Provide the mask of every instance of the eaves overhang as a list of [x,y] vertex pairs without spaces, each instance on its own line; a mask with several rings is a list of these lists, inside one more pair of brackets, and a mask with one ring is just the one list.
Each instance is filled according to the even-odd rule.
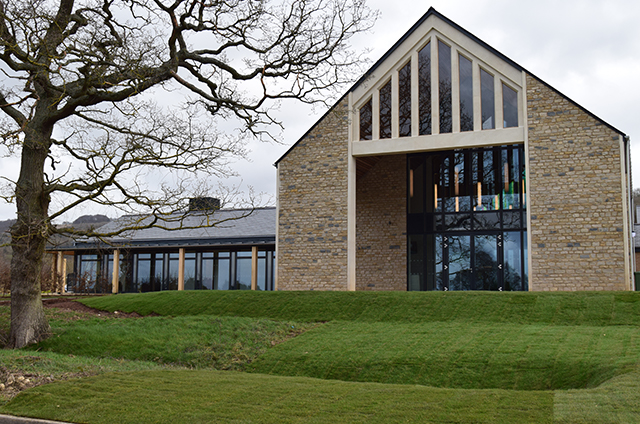
[[47,247],[46,251],[83,251],[94,250],[133,249],[137,250],[144,249],[163,249],[168,248],[173,249],[194,247],[203,248],[210,247],[218,249],[226,247],[233,248],[254,246],[258,245],[271,246],[275,246],[275,235],[258,235],[245,237],[210,239],[171,239],[160,240],[156,239],[142,240],[115,240],[109,243],[92,241],[77,241],[72,244]]

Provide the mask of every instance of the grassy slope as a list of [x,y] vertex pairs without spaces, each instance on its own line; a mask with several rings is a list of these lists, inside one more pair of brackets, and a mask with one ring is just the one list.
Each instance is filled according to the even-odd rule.
[[396,322],[408,323],[442,321],[527,324],[580,325],[604,326],[609,325],[627,325],[640,326],[640,293],[628,292],[600,293],[592,292],[558,293],[424,292],[264,292],[213,291],[206,292],[185,291],[147,293],[141,296],[136,294],[123,294],[85,299],[81,301],[91,307],[112,311],[136,312],[146,315],[153,313],[173,316],[190,315],[209,315],[255,317],[287,321],[310,322],[327,321]]
[[[264,422],[399,422],[640,422],[640,375],[635,369],[639,361],[640,293],[574,293],[570,294],[508,293],[284,293],[166,292],[141,295],[124,295],[87,299],[84,303],[106,309],[183,316],[175,319],[153,318],[148,322],[169,323],[211,322],[213,314],[301,321],[333,321],[269,350],[249,366],[254,372],[313,376],[325,378],[406,383],[402,385],[342,382],[250,374],[174,371],[167,377],[166,371],[111,374],[30,389],[0,410],[4,412],[91,422],[109,422],[108,408],[146,411],[132,422],[170,422],[172,418],[186,416],[194,422]],[[89,332],[81,321],[76,329],[72,322],[48,348],[60,352],[78,330],[100,335],[102,326]],[[480,387],[543,389],[549,387],[593,387],[582,390],[528,391],[485,389]],[[147,330],[136,326],[131,337],[146,337]],[[435,388],[407,385],[417,383],[470,389]],[[157,349],[162,357],[175,349]],[[593,386],[616,374],[614,378],[597,387]],[[104,337],[116,340],[122,335],[114,334]],[[166,334],[178,332],[179,325]],[[68,400],[77,397],[77,405]]]

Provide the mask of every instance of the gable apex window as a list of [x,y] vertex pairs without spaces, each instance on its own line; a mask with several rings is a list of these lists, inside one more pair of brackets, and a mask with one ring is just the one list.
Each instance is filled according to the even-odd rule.
[[452,84],[451,61],[451,47],[439,40],[438,41],[438,64],[439,86],[439,133],[448,133],[452,132]]
[[402,54],[395,63],[388,66],[369,90],[363,87],[362,95],[353,99],[359,114],[358,134],[354,134],[355,139],[363,141],[426,136],[434,134],[452,134],[496,129],[515,128],[522,125],[519,102],[523,101],[522,88],[519,82],[520,75],[499,62],[467,45],[462,46],[435,29]]
[[418,52],[419,92],[419,135],[429,135],[432,133],[431,118],[432,120],[431,111],[431,44],[430,42]]
[[518,111],[517,92],[502,82],[503,109],[504,128],[514,127],[518,127]]
[[379,91],[379,139],[391,138],[392,134],[391,127],[392,129],[392,92],[391,81],[388,81]]
[[398,105],[399,117],[399,136],[404,137],[411,136],[411,62],[409,61],[406,65],[401,68],[398,74]]
[[472,61],[460,54],[459,55],[459,82],[460,86],[459,90],[460,106],[460,132],[473,131],[474,127],[473,114],[473,84]]
[[360,140],[372,140],[372,102],[370,98],[360,109],[359,113],[360,117]]
[[483,69],[480,69],[481,92],[482,130],[495,129],[495,104],[494,81],[494,77]]

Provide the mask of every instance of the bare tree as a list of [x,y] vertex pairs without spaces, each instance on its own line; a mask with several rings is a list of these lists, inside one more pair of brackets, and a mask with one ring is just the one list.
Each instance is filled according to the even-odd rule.
[[[7,152],[21,158],[21,171],[6,199],[17,202],[17,223],[12,227],[11,300],[11,332],[9,346],[18,347],[41,340],[51,331],[42,311],[40,273],[46,241],[54,233],[76,230],[53,227],[51,221],[81,204],[113,205],[165,218],[184,208],[186,194],[204,190],[190,182],[228,173],[228,159],[243,153],[245,137],[270,138],[270,128],[279,123],[271,113],[277,99],[296,99],[306,102],[318,102],[328,89],[340,86],[362,58],[347,47],[350,37],[371,27],[375,17],[360,0],[288,0],[278,5],[266,0],[0,0],[0,108],[4,113],[1,138]],[[170,182],[154,190],[141,183],[145,176],[163,177],[168,172]],[[151,101],[160,98],[166,103],[173,103],[178,89],[188,93],[185,102],[168,110]],[[229,137],[217,128],[234,118],[239,132]],[[163,220],[145,219],[144,226],[162,225]]]

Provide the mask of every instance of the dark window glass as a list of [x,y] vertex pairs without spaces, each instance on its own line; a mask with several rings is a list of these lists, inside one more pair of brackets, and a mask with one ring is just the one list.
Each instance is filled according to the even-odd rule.
[[136,269],[135,282],[137,284],[139,292],[148,292],[153,290],[151,278],[151,254],[138,254],[137,257]]
[[[526,223],[523,219],[525,213],[520,198],[525,181],[524,169],[522,163],[522,146],[504,146],[409,155],[407,163],[408,171],[414,169],[414,180],[418,167],[424,175],[423,194],[425,211],[413,213],[409,211],[410,199],[407,204],[407,229],[410,259],[407,287],[411,290],[478,290],[527,290],[526,248]],[[519,272],[519,280],[511,270],[507,266]],[[417,187],[414,183],[413,194],[415,198]],[[433,202],[433,210],[428,209]]]
[[508,210],[520,207],[520,201],[521,179],[520,170],[519,149],[506,148],[502,150],[502,158],[503,198],[503,209]]
[[505,229],[518,229],[522,227],[520,211],[503,211],[503,225]]
[[218,256],[215,263],[214,276],[214,290],[230,290],[230,252],[220,252],[216,255]]
[[179,253],[169,253],[168,273],[163,289],[168,290],[178,290],[179,263]]
[[398,113],[399,111],[399,136],[404,137],[411,136],[411,63],[409,62],[400,70],[398,75],[399,91],[398,93],[399,97]]
[[451,48],[442,42],[438,40],[438,53],[439,75],[439,91],[440,133],[448,133],[452,132],[452,96],[451,91],[452,87],[451,64]]
[[203,252],[202,269],[202,289],[213,290],[214,265],[213,252]]
[[184,270],[184,290],[192,290],[196,289],[196,254],[192,252],[188,253],[185,253]]
[[504,232],[504,290],[523,290],[524,288],[522,273],[522,251],[521,234],[518,230],[513,232]]
[[463,56],[459,54],[459,69],[460,91],[460,131],[472,131],[474,126],[473,119],[473,85],[472,62]]
[[448,280],[448,275],[445,275],[446,271],[444,269],[444,250],[446,245],[445,241],[445,237],[441,235],[436,235],[433,237],[434,241],[433,245],[434,269],[434,276],[435,290],[445,290],[445,281]]
[[465,231],[471,229],[471,222],[470,215],[466,214],[445,214],[445,220],[446,230],[451,231]]
[[392,92],[391,81],[389,81],[380,89],[379,96],[379,119],[380,123],[379,136],[380,139],[391,138],[391,123],[392,111],[391,94]]
[[471,275],[472,271],[471,262],[471,245],[470,243],[471,237],[466,235],[447,235],[448,244],[449,280],[449,290],[471,290]]
[[480,70],[481,82],[481,99],[482,125],[482,129],[495,129],[495,106],[494,83],[494,77],[482,69]]
[[503,82],[502,86],[503,98],[503,112],[504,126],[505,128],[518,126],[518,111],[517,96],[517,92],[507,86]]
[[372,140],[372,101],[370,100],[360,108],[360,140]]
[[446,172],[450,174],[446,180],[449,184],[445,186],[444,192],[446,196],[444,202],[445,212],[460,212],[470,210],[470,199],[468,187],[468,182],[465,157],[468,155],[464,152],[455,152],[452,156],[453,161],[452,165]]
[[425,167],[426,181],[424,189],[426,204],[426,212],[432,212],[440,210],[442,200],[439,201],[438,198],[443,192],[441,188],[439,190],[440,176],[440,170],[442,167],[441,156],[437,155],[427,155],[425,162]]
[[487,230],[500,229],[500,220],[499,213],[495,212],[481,212],[474,214],[474,230]]
[[428,135],[432,134],[431,123],[431,46],[429,42],[419,53],[418,56],[419,80],[419,117],[420,121],[419,126],[419,131],[420,135]]
[[409,274],[408,287],[408,291],[416,291],[423,290],[424,264],[424,254],[423,235],[416,235],[414,236],[409,236],[408,245],[409,249],[408,270]]
[[498,275],[498,235],[493,234],[474,235],[475,253],[474,263],[475,279],[474,289],[481,290],[498,290],[499,286]]
[[424,212],[424,158],[421,156],[410,158],[409,173],[409,213],[420,213]]
[[496,151],[493,149],[486,149],[473,152],[473,172],[474,176],[473,183],[473,203],[475,211],[487,211],[499,209],[499,192],[496,177],[497,173],[496,166],[500,162],[495,160]]
[[249,252],[249,257],[245,257],[244,255],[241,256],[239,255],[244,252],[238,252],[238,256],[236,260],[236,288],[240,290],[251,290],[251,261],[250,252]]
[[257,285],[256,289],[261,291],[268,290],[268,285],[267,266],[268,256],[266,251],[258,251],[257,272]]

